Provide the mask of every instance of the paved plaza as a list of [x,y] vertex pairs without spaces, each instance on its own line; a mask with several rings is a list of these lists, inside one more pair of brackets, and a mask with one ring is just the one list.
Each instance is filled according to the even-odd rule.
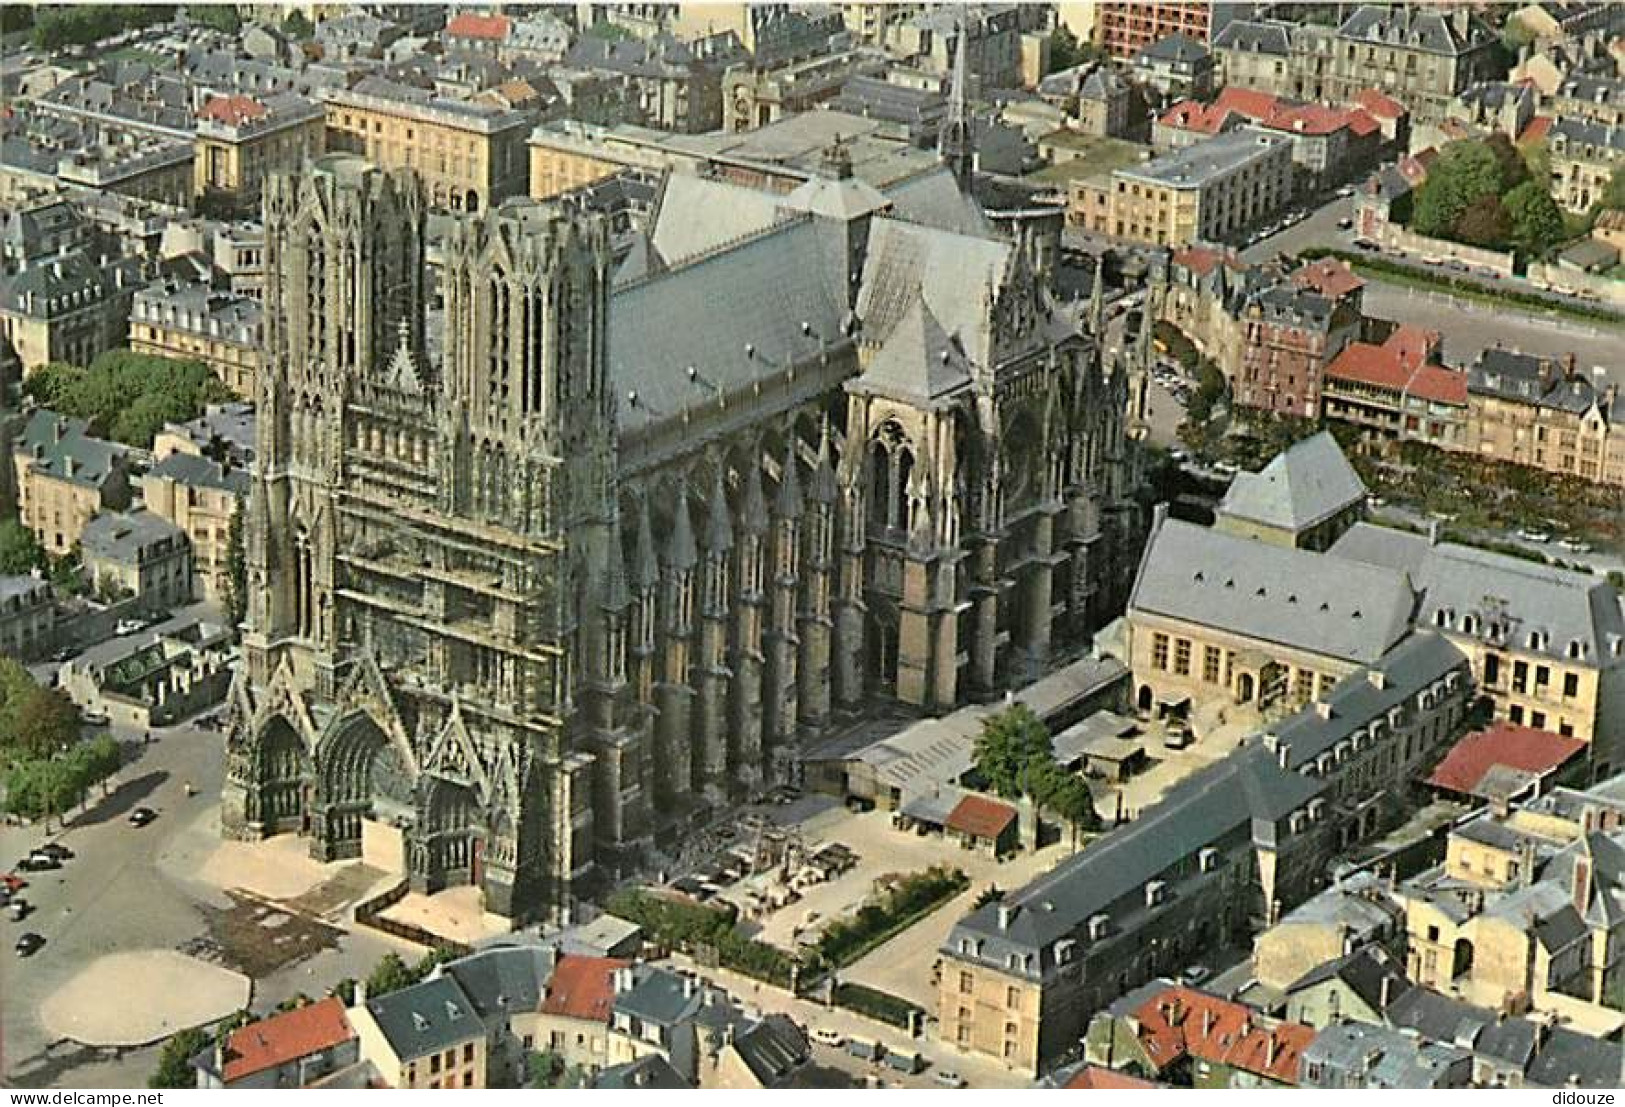
[[41,1005],[40,1021],[51,1035],[96,1047],[128,1047],[152,1044],[178,1031],[216,1021],[248,1005],[252,988],[249,977],[174,951],[150,950],[115,953],[96,959],[55,992]]

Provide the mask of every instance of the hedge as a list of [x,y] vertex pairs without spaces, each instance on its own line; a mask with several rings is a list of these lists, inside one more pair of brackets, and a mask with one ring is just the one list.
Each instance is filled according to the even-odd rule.
[[731,909],[712,908],[657,896],[641,890],[625,890],[612,897],[606,907],[611,913],[635,923],[655,942],[693,954],[705,950],[713,951],[719,965],[776,986],[788,988],[796,983],[799,964],[794,958],[771,944],[739,935],[735,929],[736,913]]
[[907,876],[876,901],[864,904],[853,917],[835,920],[825,929],[814,948],[823,963],[836,967],[849,965],[939,907],[968,887],[968,877],[960,870],[935,865],[929,869]]
[[859,984],[843,982],[834,989],[833,1000],[836,1005],[877,1020],[912,1032],[918,1027],[923,1027],[926,1011],[917,1005],[900,997]]

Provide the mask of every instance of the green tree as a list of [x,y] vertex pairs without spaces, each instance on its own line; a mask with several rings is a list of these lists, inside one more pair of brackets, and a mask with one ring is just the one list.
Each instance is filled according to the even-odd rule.
[[211,1044],[208,1036],[201,1030],[193,1028],[180,1031],[166,1040],[160,1052],[157,1068],[147,1082],[150,1088],[190,1088],[196,1086],[196,1075],[190,1064],[191,1059]]
[[1059,72],[1101,58],[1104,52],[1095,43],[1079,40],[1069,28],[1062,25],[1056,27],[1049,37],[1050,52],[1047,73]]
[[1613,169],[1607,188],[1593,207],[1601,209],[1625,210],[1625,163]]
[[1498,249],[1506,245],[1512,233],[1512,221],[1499,195],[1490,194],[1477,198],[1462,212],[1449,236],[1467,244],[1494,249]]
[[193,23],[213,28],[228,34],[236,34],[241,28],[241,19],[235,6],[231,4],[192,4],[185,7],[187,18]]
[[1511,224],[1511,238],[1524,254],[1537,254],[1558,243],[1564,235],[1564,222],[1562,212],[1546,188],[1532,179],[1514,188],[1505,196],[1503,203]]
[[[32,531],[16,519],[0,520],[0,575],[22,575],[46,566],[46,555]],[[6,464],[10,464],[10,459],[4,459]]]
[[229,618],[233,626],[240,626],[246,616],[247,590],[247,575],[244,533],[244,502],[240,496],[234,505],[228,531],[226,588],[225,603]]
[[1417,193],[1413,221],[1414,230],[1426,236],[1446,236],[1452,234],[1467,208],[1481,197],[1499,195],[1502,191],[1502,161],[1488,143],[1477,140],[1461,140],[1446,145],[1430,168],[1426,179]]
[[417,982],[414,974],[398,954],[392,952],[385,955],[377,964],[367,978],[366,985],[368,999],[374,999],[410,986]]
[[995,793],[1006,798],[1018,798],[1029,787],[1026,774],[1030,765],[1048,760],[1051,754],[1051,737],[1041,721],[1025,704],[1018,703],[984,720],[982,733],[977,737],[974,747],[975,766]]
[[146,449],[165,422],[190,420],[201,414],[207,404],[233,398],[230,391],[203,362],[172,359],[114,349],[98,356],[88,369],[50,364],[30,375],[24,389],[42,405],[67,415],[88,420],[93,433]]
[[314,35],[314,28],[309,19],[297,10],[290,13],[284,21],[282,27],[283,31],[292,38],[305,41]]
[[37,687],[22,699],[15,717],[16,739],[27,756],[43,757],[76,744],[79,739],[80,717],[78,709],[61,690]]

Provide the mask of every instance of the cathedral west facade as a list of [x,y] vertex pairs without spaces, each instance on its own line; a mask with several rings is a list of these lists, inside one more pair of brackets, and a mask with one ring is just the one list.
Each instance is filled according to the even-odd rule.
[[[1120,611],[1143,530],[1128,421],[1130,369],[1104,356],[1101,304],[1064,304],[1050,291],[1049,257],[1028,233],[995,233],[943,168],[935,211],[857,181],[836,148],[824,173],[777,200],[769,218],[681,254],[656,226],[635,260],[616,264],[604,220],[566,205],[523,200],[454,218],[430,272],[423,203],[414,179],[335,154],[267,187],[267,351],[259,398],[258,453],[246,525],[250,601],[241,675],[233,690],[225,812],[228,832],[250,837],[297,831],[320,858],[384,857],[422,891],[476,883],[488,910],[518,919],[552,916],[681,837],[682,827],[790,775],[798,747],[883,700],[936,712],[1029,679]],[[726,185],[690,180],[667,195],[656,218],[684,228],[727,205]]]

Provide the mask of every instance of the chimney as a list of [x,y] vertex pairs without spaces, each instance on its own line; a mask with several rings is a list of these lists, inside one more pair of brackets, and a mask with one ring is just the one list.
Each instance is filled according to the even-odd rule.
[[1292,748],[1291,743],[1282,742],[1277,745],[1277,758],[1279,766],[1283,769],[1289,769],[1290,752]]
[[1012,904],[1001,901],[998,906],[998,923],[1000,930],[1008,930],[1013,922],[1016,909]]
[[213,1061],[214,1073],[224,1082],[226,1064],[227,1044],[227,1035],[223,1032],[216,1035],[213,1045]]
[[1387,685],[1387,678],[1385,673],[1380,669],[1373,667],[1367,671],[1368,681],[1372,687],[1379,690],[1384,689]]
[[1380,988],[1379,1003],[1379,1012],[1386,1012],[1389,1006],[1391,997],[1392,976],[1386,973],[1382,977]]
[[365,1007],[367,1002],[367,985],[365,980],[356,980],[354,987],[353,997],[354,1001],[352,1006],[358,1008]]
[[1324,721],[1328,721],[1332,718],[1334,713],[1332,704],[1328,701],[1322,700],[1317,700],[1314,705],[1317,716]]
[[1215,1016],[1211,1006],[1204,1006],[1202,1016],[1202,1034],[1204,1038],[1211,1034]]
[[1276,1059],[1278,1045],[1278,1041],[1274,1032],[1271,1032],[1268,1038],[1266,1046],[1266,1068],[1273,1067]]

